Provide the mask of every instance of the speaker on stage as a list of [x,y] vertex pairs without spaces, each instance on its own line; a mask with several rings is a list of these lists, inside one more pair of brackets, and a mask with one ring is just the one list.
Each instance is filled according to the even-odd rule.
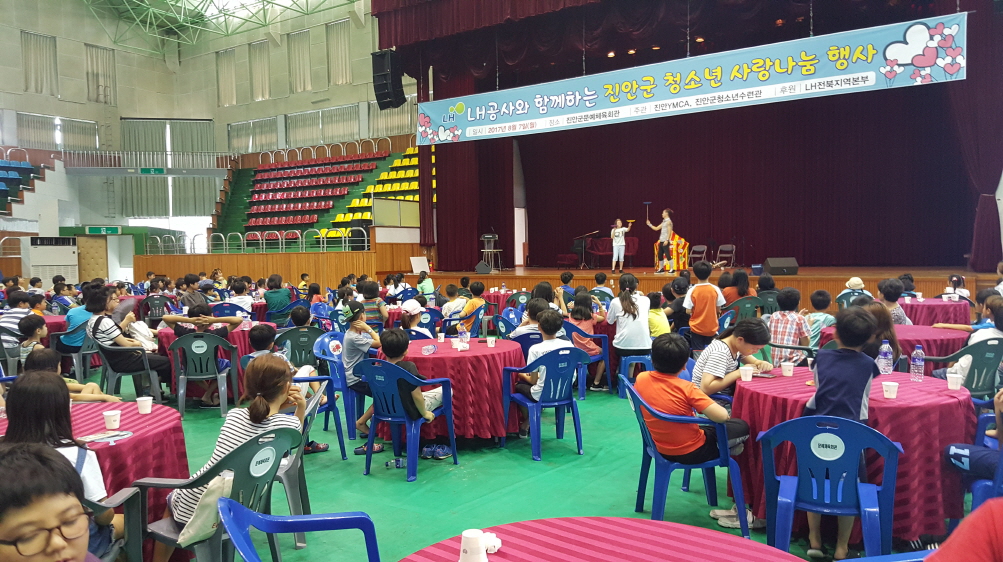
[[381,110],[400,107],[405,104],[406,98],[402,83],[402,72],[397,54],[394,50],[387,49],[372,53],[373,79],[373,86],[376,99]]
[[781,275],[797,275],[799,267],[796,258],[790,257],[778,258],[775,257],[771,258],[767,258],[763,264],[763,271],[769,273],[774,276]]
[[491,274],[491,266],[485,261],[481,260],[475,267],[475,272],[478,274]]

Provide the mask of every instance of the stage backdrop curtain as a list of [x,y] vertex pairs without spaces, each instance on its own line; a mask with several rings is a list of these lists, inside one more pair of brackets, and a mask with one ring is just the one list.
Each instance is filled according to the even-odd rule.
[[[530,265],[554,266],[557,253],[566,253],[576,232],[607,229],[616,218],[637,220],[631,234],[641,239],[635,265],[651,267],[657,233],[644,227],[644,201],[652,201],[651,220],[657,223],[662,207],[673,208],[676,232],[692,244],[737,244],[742,263],[760,263],[768,256],[796,257],[802,265],[819,266],[925,266],[962,265],[970,244],[974,206],[949,120],[941,117],[947,110],[948,85],[836,96],[684,115],[638,122],[519,137],[527,193]],[[921,114],[932,116],[926,119],[902,117]]]
[[[169,216],[168,182],[166,177],[122,177],[115,180],[119,214],[126,217],[164,217]],[[165,154],[167,150],[166,133],[167,122],[163,120],[121,120],[121,144],[123,151],[127,151],[122,160],[122,165],[126,167],[138,167],[149,162],[148,157],[130,157],[128,152],[154,153]],[[166,159],[163,163],[166,168]]]
[[[218,178],[206,177],[175,177],[171,179],[172,195],[172,216],[211,216],[215,211],[215,205],[218,199],[222,180]],[[195,152],[215,152],[215,144],[213,123],[208,121],[171,120],[170,125],[172,152],[176,153]]]
[[[514,264],[514,233],[515,227],[513,185],[513,138],[499,138],[473,142],[477,147],[479,182],[480,223],[479,234],[495,233],[500,237],[494,246],[501,249],[502,263],[511,268]],[[574,220],[569,220],[568,223],[574,224]]]
[[[976,195],[995,194],[1003,169],[1003,110],[1000,106],[1000,94],[1003,90],[1003,16],[994,9],[993,0],[961,0],[961,10],[968,10],[968,44],[963,46],[972,56],[966,59],[967,80],[947,84],[951,118],[964,164],[969,185]],[[1001,254],[998,212],[996,220],[976,220],[972,240],[970,266],[975,271],[994,272]],[[938,0],[938,7],[945,13],[953,12],[957,6],[957,0]],[[983,214],[983,203],[980,197],[979,214]]]

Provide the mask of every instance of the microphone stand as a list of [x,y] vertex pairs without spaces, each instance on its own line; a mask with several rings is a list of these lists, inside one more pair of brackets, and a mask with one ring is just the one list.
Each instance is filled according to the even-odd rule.
[[585,246],[586,244],[584,239],[588,237],[598,233],[599,229],[595,231],[578,236],[574,237],[572,241],[582,239],[581,252],[581,258],[580,262],[579,269],[592,269],[589,265],[585,263]]

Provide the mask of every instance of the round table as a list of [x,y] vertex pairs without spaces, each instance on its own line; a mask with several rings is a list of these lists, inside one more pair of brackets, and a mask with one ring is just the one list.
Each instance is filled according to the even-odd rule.
[[[513,401],[511,405],[508,428],[505,427],[502,406],[502,375],[504,367],[525,367],[525,359],[520,345],[516,342],[498,339],[493,349],[476,339],[469,340],[470,349],[462,352],[452,348],[449,339],[441,343],[434,340],[417,340],[410,343],[406,360],[415,363],[418,371],[426,379],[447,378],[451,381],[455,437],[474,438],[504,437],[507,432],[518,432],[518,412]],[[422,425],[422,437],[429,438],[448,435],[444,418],[438,418],[431,423]],[[438,349],[431,355],[422,355],[422,348],[426,345],[435,345]],[[389,440],[389,431],[386,424],[380,424],[379,435]]]
[[[110,496],[141,478],[150,477],[187,479],[190,475],[183,429],[178,411],[166,406],[154,404],[150,415],[139,415],[136,403],[130,402],[115,403],[78,403],[72,405],[71,410],[74,436],[79,438],[105,431],[103,412],[117,409],[121,411],[120,430],[133,432],[132,436],[111,443],[103,442],[88,443],[88,448],[94,450],[101,468],[106,490]],[[148,514],[151,521],[162,519],[165,510],[167,490],[150,489]],[[152,557],[152,541],[148,541],[144,546],[144,560]],[[0,434],[6,431],[7,419],[0,419]]]
[[[249,342],[249,328],[241,327],[230,332],[227,340],[237,348],[236,356],[230,359],[238,370],[238,395],[243,389],[243,371],[240,365],[240,358],[254,351]],[[158,354],[169,357],[167,350],[177,338],[172,328],[163,328],[157,331],[158,345]],[[189,382],[187,386],[187,395],[194,398],[202,397],[203,389],[194,382]],[[172,376],[171,385],[172,392],[176,392],[176,378]],[[266,322],[251,321],[252,326],[261,323],[275,325]],[[228,393],[232,393],[233,389],[228,389]]]
[[[57,333],[66,331],[67,324],[64,315],[55,315],[51,316],[43,316],[45,324],[49,334]],[[45,347],[49,347],[49,337],[47,336],[41,339],[40,343]]]
[[909,319],[916,325],[931,326],[940,323],[967,325],[971,324],[971,305],[963,299],[956,302],[950,301],[946,302],[939,298],[926,298],[921,302],[915,298],[910,298],[908,303],[905,298],[897,301]]
[[[870,393],[868,425],[902,446],[904,453],[900,456],[896,487],[893,535],[906,540],[915,540],[922,534],[945,534],[944,518],[961,518],[964,513],[964,497],[960,473],[949,468],[943,460],[944,447],[953,443],[971,443],[976,429],[976,420],[969,392],[965,389],[948,391],[946,381],[928,377],[921,383],[909,382],[909,373],[893,373],[875,378]],[[795,368],[793,377],[782,377],[779,367],[773,371],[777,378],[758,378],[737,384],[731,416],[748,421],[752,437],[782,422],[801,416],[806,403],[816,389],[805,384],[813,377],[807,368]],[[740,467],[746,500],[758,517],[765,517],[765,494],[761,447],[750,440],[743,453],[736,458]],[[777,456],[778,473],[796,475],[794,456],[785,452]],[[868,456],[868,477],[871,482],[879,482],[883,463]],[[900,384],[896,399],[884,399],[881,381],[894,381]]]
[[[740,554],[736,558],[749,562],[798,561],[802,559],[761,543],[718,531],[670,522],[614,517],[568,517],[524,521],[495,526],[483,530],[496,534],[503,544],[498,551],[487,556],[489,561],[549,562],[553,561],[600,562],[628,561],[635,562],[692,561],[728,559],[727,552]],[[404,558],[401,562],[454,562],[459,558],[461,538],[457,536],[427,547]]]
[[[958,330],[934,328],[930,326],[906,325],[896,325],[895,330],[899,341],[899,345],[906,354],[911,354],[915,349],[915,345],[922,345],[925,356],[945,357],[965,347],[969,333]],[[820,347],[833,340],[835,327],[826,327],[821,331],[819,343]],[[944,364],[925,361],[925,375],[930,376],[934,368],[946,367]]]
[[396,306],[392,307],[388,305],[387,308],[388,315],[385,321],[384,326],[385,329],[391,329],[395,327],[395,323],[399,323],[402,314],[401,308]]

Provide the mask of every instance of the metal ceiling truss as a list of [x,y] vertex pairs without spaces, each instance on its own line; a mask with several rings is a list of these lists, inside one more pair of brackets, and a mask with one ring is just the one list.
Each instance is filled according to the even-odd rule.
[[168,41],[192,45],[198,42],[204,34],[229,36],[269,26],[296,17],[316,14],[342,6],[353,4],[355,0],[80,0],[86,4],[114,44],[128,49],[163,55]]

